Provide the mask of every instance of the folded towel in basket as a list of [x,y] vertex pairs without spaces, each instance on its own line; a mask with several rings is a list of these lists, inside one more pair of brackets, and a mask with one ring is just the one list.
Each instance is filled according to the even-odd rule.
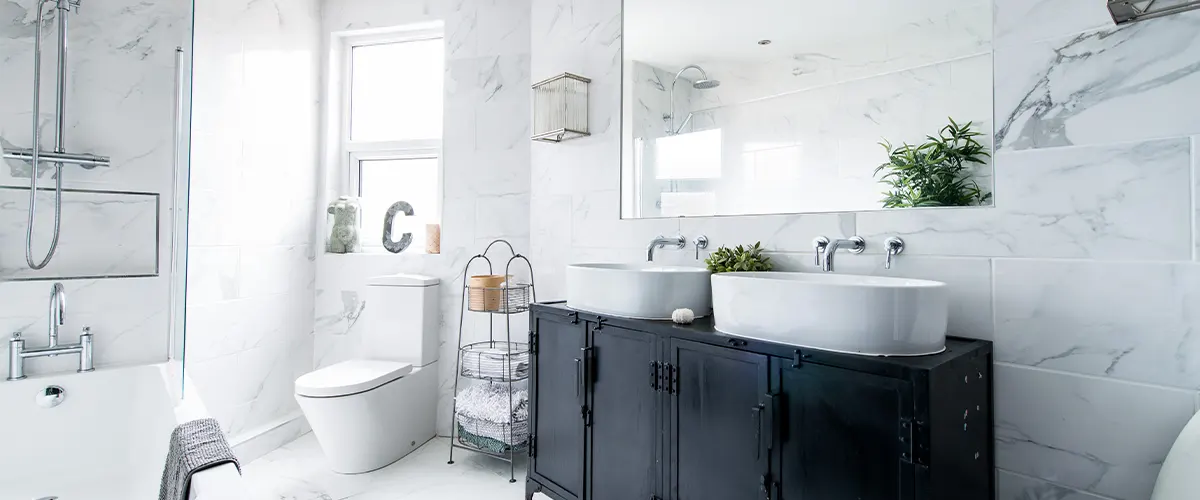
[[215,419],[207,418],[184,423],[175,428],[171,436],[169,450],[160,485],[159,500],[188,500],[192,474],[214,467],[232,463],[241,473],[240,464]]

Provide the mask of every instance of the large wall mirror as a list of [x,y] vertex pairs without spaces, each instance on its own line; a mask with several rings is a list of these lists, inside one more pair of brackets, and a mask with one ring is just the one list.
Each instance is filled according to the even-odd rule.
[[942,0],[829,2],[812,0],[624,0],[622,218],[636,218],[834,212],[936,207],[992,206],[992,123],[993,119],[992,7],[991,0]]

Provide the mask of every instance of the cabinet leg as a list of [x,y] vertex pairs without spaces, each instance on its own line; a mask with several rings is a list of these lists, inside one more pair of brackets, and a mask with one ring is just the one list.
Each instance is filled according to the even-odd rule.
[[534,494],[541,491],[541,487],[531,480],[527,480],[526,487],[525,500],[533,500]]

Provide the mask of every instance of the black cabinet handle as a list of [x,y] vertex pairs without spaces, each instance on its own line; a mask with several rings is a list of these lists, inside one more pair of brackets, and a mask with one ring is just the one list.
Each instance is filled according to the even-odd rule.
[[575,376],[576,394],[577,400],[581,406],[584,404],[584,394],[583,387],[584,389],[583,374],[583,360],[580,358],[574,358],[575,366]]
[[765,408],[764,404],[760,404],[752,407],[752,416],[753,424],[755,427],[755,443],[754,441],[755,456],[756,460],[761,458],[763,422],[763,416]]

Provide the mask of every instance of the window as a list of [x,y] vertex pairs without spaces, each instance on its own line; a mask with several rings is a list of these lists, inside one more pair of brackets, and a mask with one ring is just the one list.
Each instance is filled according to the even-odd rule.
[[387,210],[398,201],[408,202],[416,212],[413,217],[397,216],[391,233],[396,240],[402,233],[412,233],[413,241],[407,252],[423,252],[425,247],[425,224],[440,222],[441,184],[441,142],[443,123],[443,89],[444,45],[440,29],[414,29],[386,35],[354,36],[344,38],[341,55],[343,68],[341,118],[341,141],[350,194],[361,197],[364,248],[382,247],[383,224]]

